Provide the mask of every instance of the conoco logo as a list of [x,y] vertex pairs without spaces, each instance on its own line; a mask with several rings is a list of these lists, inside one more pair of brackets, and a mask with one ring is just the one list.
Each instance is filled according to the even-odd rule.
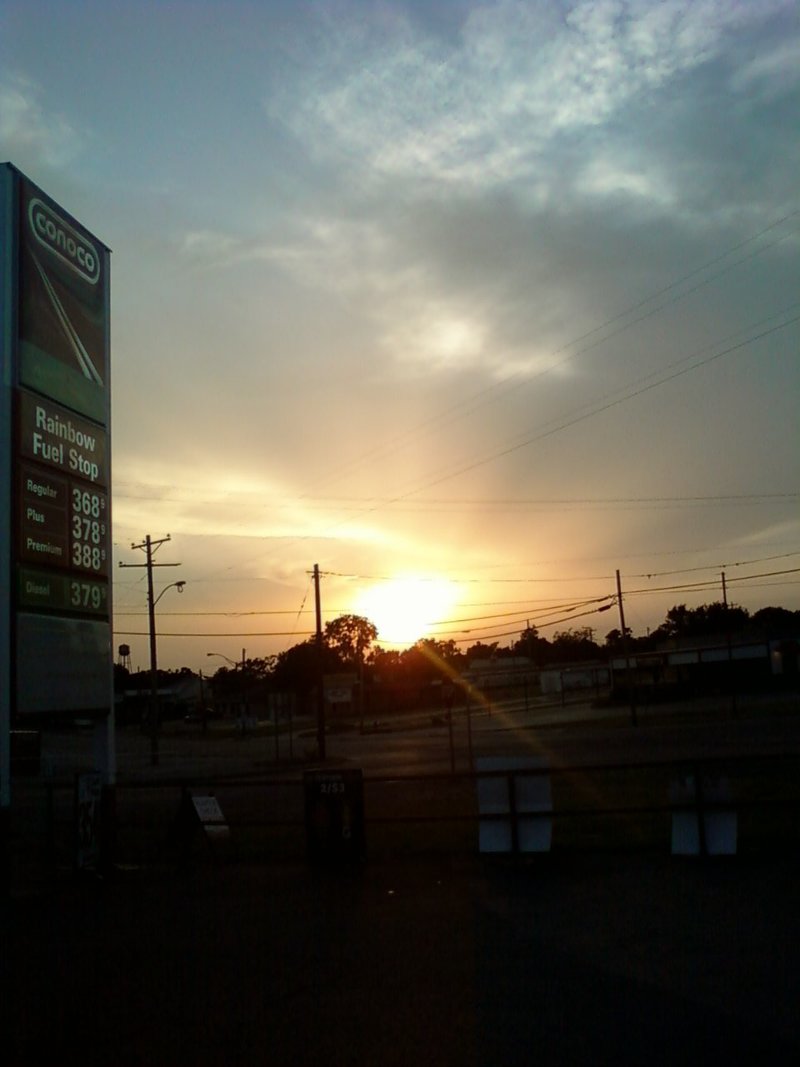
[[77,274],[93,285],[99,280],[100,270],[100,259],[94,245],[38,198],[32,198],[28,206],[28,217],[32,233],[38,241],[56,255]]

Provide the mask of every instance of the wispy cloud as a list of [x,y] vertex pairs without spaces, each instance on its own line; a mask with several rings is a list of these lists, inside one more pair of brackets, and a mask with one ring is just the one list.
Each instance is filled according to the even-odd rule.
[[793,40],[781,41],[772,49],[744,63],[731,79],[733,90],[744,93],[756,93],[767,99],[775,98],[797,87],[800,83],[800,37]]
[[40,161],[50,166],[60,166],[79,156],[85,145],[86,137],[64,116],[49,110],[44,103],[42,91],[38,85],[29,79],[12,75],[0,80],[0,140],[4,158],[25,161],[27,165]]
[[476,7],[468,16],[457,40],[447,42],[416,34],[409,24],[395,22],[389,35],[384,23],[327,22],[328,43],[322,59],[316,54],[313,90],[301,96],[288,91],[272,93],[267,106],[316,154],[328,154],[373,178],[412,178],[419,182],[488,184],[548,174],[546,155],[554,140],[596,128],[609,121],[642,93],[654,91],[716,57],[732,33],[787,7],[785,2],[751,4],[707,0],[622,3],[612,0],[579,3],[565,14],[562,5],[508,1]]

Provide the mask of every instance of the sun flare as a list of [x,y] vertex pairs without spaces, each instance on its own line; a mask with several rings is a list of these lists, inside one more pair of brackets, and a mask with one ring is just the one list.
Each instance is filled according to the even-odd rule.
[[434,624],[445,619],[452,610],[458,597],[455,584],[443,579],[412,577],[396,577],[369,587],[357,596],[354,611],[372,621],[378,631],[378,643],[387,646],[409,647],[422,638],[435,635],[430,632]]

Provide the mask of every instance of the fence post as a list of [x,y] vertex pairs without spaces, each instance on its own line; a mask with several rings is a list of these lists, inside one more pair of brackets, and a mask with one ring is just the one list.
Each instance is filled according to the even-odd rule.
[[468,751],[469,767],[470,771],[474,771],[473,744],[471,722],[471,703],[468,694],[466,704],[467,731],[468,737]]
[[695,806],[696,807],[698,828],[698,845],[700,855],[704,857],[708,855],[703,790],[700,766],[695,767],[694,780]]
[[450,763],[451,773],[455,774],[455,757],[452,713],[452,702],[448,708],[447,721],[448,719],[449,748],[450,752]]
[[511,853],[516,856],[519,854],[519,834],[516,798],[515,777],[513,772],[509,771],[507,778],[509,810],[509,814],[511,826]]

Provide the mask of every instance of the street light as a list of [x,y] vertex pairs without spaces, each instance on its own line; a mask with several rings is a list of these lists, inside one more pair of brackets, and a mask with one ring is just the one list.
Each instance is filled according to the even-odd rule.
[[241,727],[243,735],[246,728],[246,703],[245,680],[246,650],[243,647],[242,651],[241,662],[238,663],[222,653],[216,652],[206,652],[207,657],[215,656],[223,659],[235,669],[241,669]]
[[156,605],[166,592],[171,588],[176,588],[181,594],[186,583],[183,580],[168,584],[154,599],[152,584],[152,570],[148,569],[148,599],[150,642],[151,684],[151,764],[156,767],[159,762],[158,732],[159,726],[157,662],[157,652],[155,614]]

